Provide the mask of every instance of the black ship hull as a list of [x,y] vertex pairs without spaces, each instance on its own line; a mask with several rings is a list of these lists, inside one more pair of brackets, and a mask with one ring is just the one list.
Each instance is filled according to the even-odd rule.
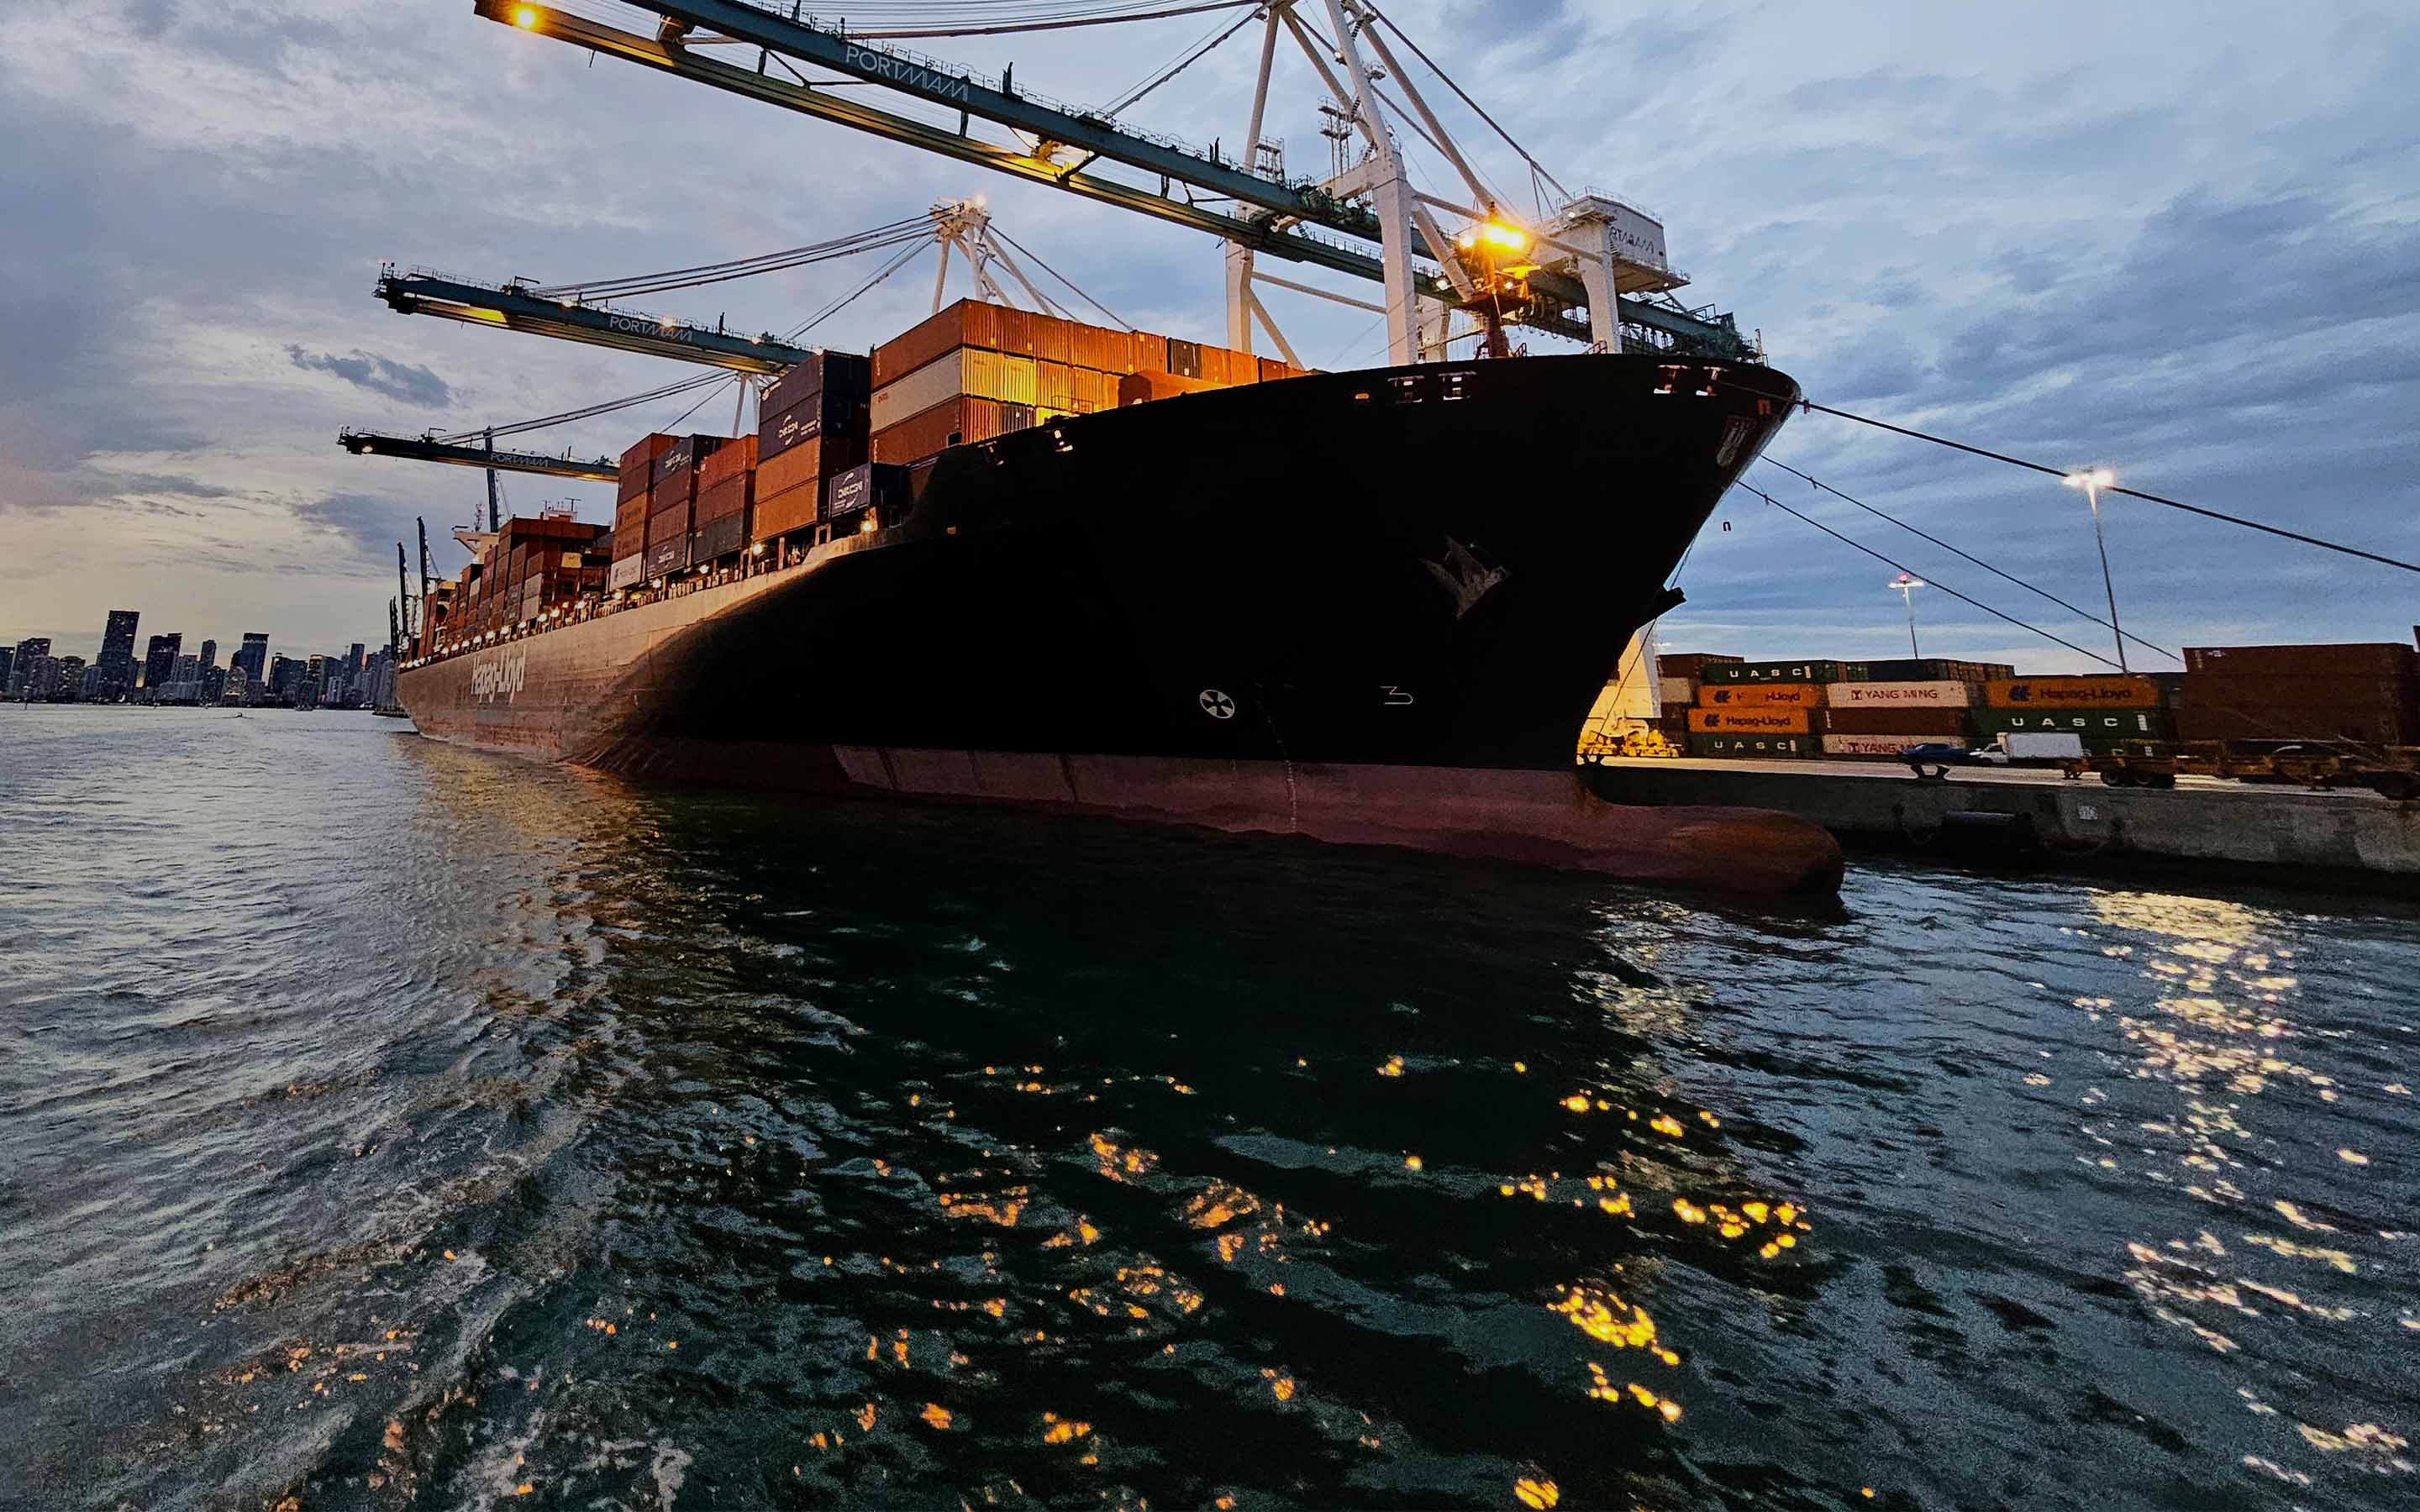
[[[639,774],[808,789],[844,783],[1322,832],[1301,813],[1306,788],[1337,787],[1379,830],[1407,836],[1423,804],[1465,807],[1464,839],[1539,822],[1516,812],[1566,801],[1579,730],[1634,632],[1679,600],[1668,578],[1722,494],[1784,420],[1796,388],[1772,369],[1585,355],[1327,375],[1189,395],[1059,422],[944,455],[905,520],[816,548],[806,564],[408,671],[403,698],[428,733]],[[1838,869],[1838,851],[1798,835],[1782,865]],[[477,662],[519,652],[513,676],[475,675]],[[1529,855],[1524,847],[1481,841],[1442,847]],[[1117,803],[1087,800],[1107,782],[1125,793]],[[1535,857],[1570,859],[1559,841]]]

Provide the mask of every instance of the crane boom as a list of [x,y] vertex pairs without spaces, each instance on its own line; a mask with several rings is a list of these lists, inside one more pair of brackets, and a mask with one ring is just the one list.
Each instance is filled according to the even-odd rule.
[[399,313],[433,316],[476,325],[518,331],[765,376],[776,376],[812,358],[813,352],[766,335],[748,337],[646,315],[534,296],[514,285],[487,285],[426,274],[400,272],[389,266],[375,285],[375,295]]
[[[1386,283],[1384,257],[1294,228],[1303,224],[1373,244],[1383,240],[1381,219],[1367,207],[1313,184],[1270,178],[1166,139],[1138,133],[1103,116],[992,85],[961,72],[734,0],[643,0],[642,6],[682,26],[701,26],[787,57],[795,57],[961,114],[956,131],[879,109],[832,90],[721,62],[693,49],[520,0],[473,0],[475,15],[517,29],[1223,238],[1260,253]],[[1751,352],[1730,318],[1616,295],[1620,321],[1685,351],[1738,361]],[[1590,341],[1590,293],[1582,279],[1542,269],[1529,281],[1542,304],[1521,322],[1580,342]],[[965,130],[969,117],[982,117],[1040,140],[1034,150],[985,141]],[[1159,192],[1082,170],[1103,159],[1161,176]],[[1248,208],[1243,214],[1211,209],[1170,192],[1178,183]],[[1435,263],[1443,253],[1419,229],[1408,238],[1411,252]],[[1061,147],[1077,154],[1073,164],[1057,161]]]
[[587,461],[548,455],[496,451],[436,440],[429,437],[414,438],[348,429],[339,434],[340,446],[355,455],[378,455],[475,468],[597,482],[615,482],[619,476],[618,462],[605,455]]

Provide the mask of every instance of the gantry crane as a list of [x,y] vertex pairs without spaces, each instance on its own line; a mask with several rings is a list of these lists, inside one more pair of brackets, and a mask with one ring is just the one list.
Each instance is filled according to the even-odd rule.
[[607,455],[589,460],[547,455],[494,450],[440,439],[432,435],[407,437],[349,428],[339,433],[340,446],[355,455],[380,455],[502,471],[513,471],[566,479],[598,482],[613,482],[619,476],[617,460]]
[[432,316],[475,325],[516,331],[725,368],[742,374],[770,378],[812,358],[814,353],[766,333],[750,337],[663,317],[582,302],[574,298],[546,298],[519,284],[484,285],[420,270],[398,270],[392,263],[382,266],[375,295],[399,313]]
[[[1392,363],[1443,357],[1448,312],[1468,310],[1487,324],[1520,323],[1611,351],[1634,345],[1739,360],[1753,351],[1729,316],[1680,307],[1668,295],[1687,282],[1664,258],[1661,225],[1631,205],[1592,193],[1569,198],[1543,227],[1515,226],[1398,64],[1369,0],[1315,0],[1332,36],[1300,15],[1314,0],[1265,0],[1260,65],[1243,161],[1122,125],[1106,112],[1085,110],[803,17],[797,4],[779,8],[744,0],[636,0],[661,19],[652,37],[524,0],[473,0],[478,16],[556,40],[1221,237],[1229,243],[1229,345],[1249,350],[1253,325],[1279,334],[1252,288],[1257,282],[1334,300],[1337,294],[1260,273],[1256,261],[1265,255],[1352,274],[1382,285],[1384,303],[1342,300],[1385,315]],[[1291,178],[1263,150],[1261,136],[1280,39],[1298,44],[1343,123],[1366,144],[1364,155],[1324,180]],[[1418,192],[1406,174],[1379,80],[1391,76],[1408,100],[1406,124],[1442,150],[1477,204]],[[956,130],[880,109],[833,84],[871,85],[957,114]],[[737,43],[757,53],[753,69],[708,54],[713,42]],[[1517,262],[1490,255],[1489,234],[1519,238]],[[1100,163],[1156,177],[1156,189],[1093,171]],[[976,118],[1009,129],[1009,144],[974,135]],[[1471,228],[1450,239],[1435,219],[1440,210]],[[799,63],[842,77],[811,79]]]

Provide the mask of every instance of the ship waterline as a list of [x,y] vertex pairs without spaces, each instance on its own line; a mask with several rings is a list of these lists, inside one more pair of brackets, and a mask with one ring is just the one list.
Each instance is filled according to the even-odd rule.
[[1774,371],[1591,355],[1320,376],[1167,400],[1064,421],[945,454],[904,520],[816,546],[803,562],[409,669],[399,689],[422,731],[437,738],[641,776],[808,791],[852,789],[1051,808],[1580,867],[1637,877],[1776,889],[1836,885],[1840,853],[1819,827],[1768,813],[1620,808],[1588,796],[1572,766],[1577,733],[1629,637],[1678,599],[1665,580],[1724,490],[1783,420],[1795,386]]

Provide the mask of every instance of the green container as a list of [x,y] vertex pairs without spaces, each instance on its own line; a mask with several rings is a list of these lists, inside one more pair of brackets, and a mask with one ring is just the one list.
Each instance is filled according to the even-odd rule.
[[1692,756],[1751,759],[1813,759],[1822,756],[1821,736],[1803,734],[1720,734],[1698,733],[1688,736],[1688,750]]
[[2164,741],[2173,737],[2173,721],[2168,710],[2157,708],[2012,709],[1978,708],[1971,711],[1978,729],[1987,736],[2008,732],[2075,733],[2088,741]]
[[1702,670],[1700,682],[1730,684],[1822,684],[1848,680],[1862,680],[1862,664],[1846,664],[1836,661],[1801,661],[1771,663],[1734,663],[1709,665]]

